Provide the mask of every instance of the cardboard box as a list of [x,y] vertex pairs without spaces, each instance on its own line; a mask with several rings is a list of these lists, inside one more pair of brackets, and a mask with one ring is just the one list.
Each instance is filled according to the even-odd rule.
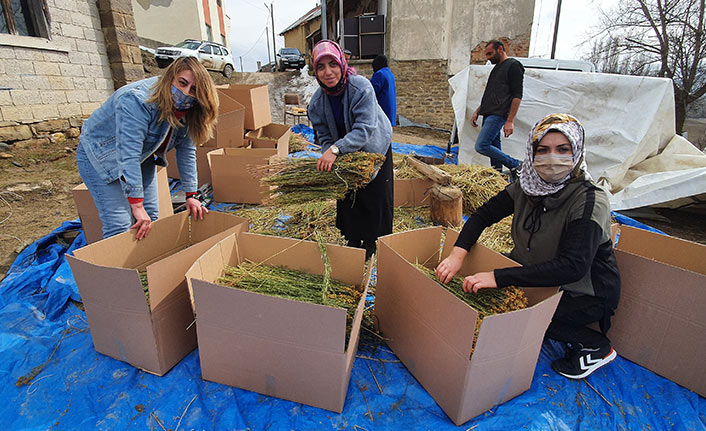
[[267,85],[255,85],[231,84],[230,86],[218,86],[219,95],[224,93],[245,107],[245,113],[244,128],[250,130],[254,130],[267,125],[272,122],[270,107],[269,93]]
[[[245,147],[248,143],[244,138],[244,129],[245,107],[218,89],[219,101],[219,110],[218,121],[215,128],[213,137],[204,144],[196,147],[197,168],[198,176],[198,187],[211,182],[210,170],[207,157],[207,153],[215,148],[234,147]],[[173,149],[166,153],[166,159],[168,163],[167,170],[168,176],[175,179],[180,179],[176,158],[176,150]]]
[[332,278],[363,288],[363,295],[357,307],[349,339],[346,344],[346,311],[342,309],[285,299],[217,285],[215,281],[222,275],[225,264],[236,266],[245,259],[273,265],[282,265],[309,273],[324,274],[324,265],[316,242],[245,233],[230,236],[220,242],[197,260],[186,274],[193,297],[199,346],[199,353],[203,379],[220,383],[337,412],[342,411],[355,355],[369,278],[369,274],[365,274],[364,250],[327,244]]
[[[520,394],[530,387],[544,335],[561,296],[555,288],[538,288],[524,289],[529,301],[528,308],[483,319],[473,355],[469,360],[478,313],[472,308],[413,266],[415,261],[434,268],[439,261],[442,228],[434,227],[385,236],[378,240],[378,275],[375,310],[381,332],[386,337],[388,345],[457,426],[491,408]],[[502,267],[518,266],[515,262],[477,243],[468,254],[459,273],[465,275]],[[441,258],[448,256],[459,233],[448,229]]]
[[215,127],[214,137],[204,145],[216,148],[221,148],[242,147],[247,145],[244,139],[244,124],[247,114],[247,110],[245,106],[237,101],[228,94],[227,90],[222,89],[218,89],[219,105],[218,121]]
[[247,132],[245,136],[250,143],[252,148],[277,148],[277,154],[283,157],[287,157],[289,152],[289,138],[291,134],[290,126],[272,123],[261,128]]
[[269,164],[271,159],[277,155],[277,149],[266,149],[220,148],[207,153],[211,172],[214,201],[224,203],[242,203],[259,204],[267,197],[268,187],[261,184],[259,179],[254,177],[249,171],[249,167],[261,166]]
[[[102,229],[102,222],[100,221],[99,214],[92,197],[85,184],[83,183],[72,189],[73,198],[79,215],[86,240],[88,244],[101,240],[103,238]],[[173,209],[171,199],[170,189],[166,169],[162,167],[157,167],[157,175],[159,207],[158,218],[163,218],[173,215]]]
[[[199,188],[204,184],[211,183],[211,174],[207,156],[208,152],[212,151],[217,147],[205,146],[197,146],[196,148],[198,183]],[[176,152],[174,149],[166,153],[166,157],[168,164],[167,169],[167,173],[170,178],[180,179],[180,175],[178,169],[176,159]]]
[[[154,222],[148,237],[140,241],[134,240],[134,232],[126,232],[74,251],[74,255],[67,257],[83,301],[95,348],[100,353],[125,362],[151,373],[163,375],[196,347],[196,332],[193,324],[194,319],[185,277],[186,272],[197,258],[221,239],[230,234],[247,230],[248,221],[243,218],[213,211],[200,220],[192,220],[183,212]],[[145,297],[138,271],[146,269],[149,285],[149,305]]]
[[615,253],[621,277],[621,298],[608,335],[617,353],[623,357],[636,363],[701,395],[706,396],[706,319],[706,246],[689,241],[621,225],[619,239]]
[[425,179],[394,179],[394,207],[405,207],[428,206],[430,205],[430,200],[429,193],[434,184],[433,180]]

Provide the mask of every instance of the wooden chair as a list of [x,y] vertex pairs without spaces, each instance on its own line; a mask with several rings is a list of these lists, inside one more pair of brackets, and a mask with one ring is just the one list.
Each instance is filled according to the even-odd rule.
[[301,106],[299,94],[292,93],[288,93],[283,95],[284,109],[284,124],[287,124],[287,117],[288,115],[293,117],[294,124],[299,124],[300,122],[296,119],[303,117],[306,119],[306,124],[310,125],[307,113],[306,108]]

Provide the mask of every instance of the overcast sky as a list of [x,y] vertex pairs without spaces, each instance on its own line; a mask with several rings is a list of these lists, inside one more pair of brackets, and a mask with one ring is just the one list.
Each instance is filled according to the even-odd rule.
[[[245,71],[255,71],[257,59],[264,64],[268,62],[267,42],[266,37],[270,38],[270,53],[272,49],[270,15],[262,0],[225,0],[225,9],[231,20],[231,50],[235,59],[236,69],[240,71],[240,56]],[[597,21],[599,5],[604,7],[616,4],[618,0],[563,0],[560,21],[556,57],[566,59],[580,59],[584,51],[578,44],[587,39],[587,33]],[[553,34],[557,0],[536,0],[530,49],[530,56],[549,58]],[[277,50],[283,46],[284,38],[279,33],[316,5],[317,0],[268,0],[267,5],[273,4],[276,41]],[[267,36],[264,30],[268,27]]]

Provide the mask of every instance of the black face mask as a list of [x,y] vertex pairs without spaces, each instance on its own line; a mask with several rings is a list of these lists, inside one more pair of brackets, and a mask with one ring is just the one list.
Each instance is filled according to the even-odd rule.
[[338,83],[333,87],[329,87],[325,85],[321,82],[319,80],[319,85],[324,89],[326,93],[334,94],[334,95],[339,93],[343,87],[344,85],[344,80],[343,73]]

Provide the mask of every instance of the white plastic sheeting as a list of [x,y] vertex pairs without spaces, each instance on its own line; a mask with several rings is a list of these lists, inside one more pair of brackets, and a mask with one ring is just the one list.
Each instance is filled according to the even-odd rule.
[[[675,133],[674,101],[672,83],[670,79],[593,73],[525,69],[523,101],[517,116],[513,135],[502,140],[502,150],[515,158],[523,159],[527,137],[534,123],[549,114],[560,112],[572,114],[583,123],[586,133],[587,162],[590,174],[607,190],[612,193],[611,203],[613,211],[667,203],[679,199],[706,194],[706,155]],[[489,165],[489,159],[475,152],[474,145],[481,127],[471,127],[470,118],[480,102],[492,66],[471,65],[450,79],[452,102],[459,133],[459,163]]]

